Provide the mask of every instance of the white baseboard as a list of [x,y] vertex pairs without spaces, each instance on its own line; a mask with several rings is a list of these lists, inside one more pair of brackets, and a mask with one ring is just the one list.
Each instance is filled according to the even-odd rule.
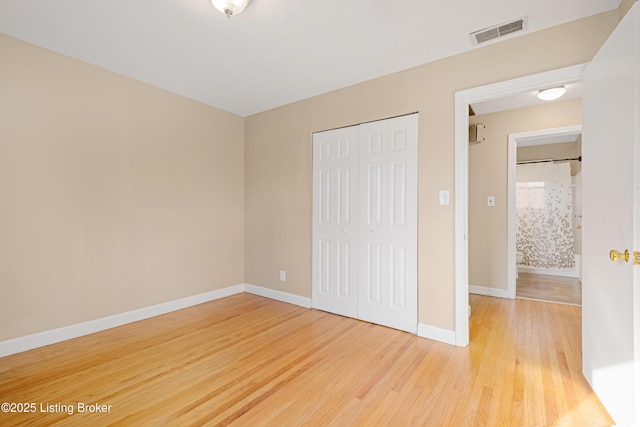
[[542,269],[520,265],[517,268],[519,273],[527,273],[543,275],[550,275],[562,277],[579,278],[581,279],[581,255],[574,255],[575,260],[575,264],[574,268],[570,269],[559,270],[547,269]]
[[428,325],[419,323],[418,326],[418,331],[417,335],[421,337],[433,340],[452,345],[456,345],[455,335],[455,331],[452,331]]
[[[288,293],[250,284],[245,284],[245,292],[272,299],[308,308],[312,308],[311,299]],[[424,324],[418,324],[418,328],[417,335],[421,337],[448,344],[455,345],[455,332],[439,328]]]
[[487,296],[503,298],[508,298],[508,294],[506,289],[493,288],[489,287],[479,286],[473,285],[469,285],[469,293],[482,295]]
[[295,305],[301,306],[307,308],[311,308],[311,299],[293,294],[285,292],[250,284],[244,284],[244,290],[245,292],[264,297]]
[[[233,286],[156,305],[130,311],[77,324],[3,341],[0,341],[0,357],[18,353],[93,333],[186,308],[244,292],[311,309],[311,299],[285,292],[250,284],[239,284]],[[449,344],[455,345],[455,332],[424,324],[418,324],[417,336]],[[470,292],[475,293],[473,288],[492,289],[470,286]]]
[[155,305],[72,325],[3,341],[0,341],[0,357],[6,356],[93,333],[171,312],[233,295],[244,291],[244,285],[240,284],[217,290]]
[[549,275],[561,277],[578,278],[579,275],[576,269],[566,270],[561,270],[539,269],[530,267],[522,266],[518,266],[518,273],[528,273],[542,275]]

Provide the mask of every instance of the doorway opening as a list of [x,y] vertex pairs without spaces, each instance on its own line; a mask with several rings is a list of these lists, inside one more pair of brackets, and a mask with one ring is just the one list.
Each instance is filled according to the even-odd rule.
[[[455,266],[456,270],[455,285],[455,343],[459,346],[467,346],[469,342],[469,162],[469,106],[475,103],[509,97],[514,95],[549,87],[567,84],[581,81],[583,71],[587,64],[579,65],[461,91],[455,94]],[[513,273],[515,273],[516,256],[514,251],[506,254],[508,265],[513,265]]]
[[[507,296],[575,305],[581,305],[581,244],[582,222],[581,199],[582,154],[581,143],[582,125],[563,127],[508,134],[508,214],[507,252],[516,254],[516,265],[508,265]],[[548,189],[535,187],[535,181],[553,180]],[[540,196],[545,197],[543,206],[536,205]]]

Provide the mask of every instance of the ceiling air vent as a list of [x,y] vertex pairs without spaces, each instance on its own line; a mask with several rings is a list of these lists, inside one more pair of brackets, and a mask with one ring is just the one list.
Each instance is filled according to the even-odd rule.
[[528,22],[528,18],[524,17],[514,21],[506,23],[504,23],[477,31],[470,34],[470,38],[473,44],[476,45],[483,43],[517,32],[527,29]]

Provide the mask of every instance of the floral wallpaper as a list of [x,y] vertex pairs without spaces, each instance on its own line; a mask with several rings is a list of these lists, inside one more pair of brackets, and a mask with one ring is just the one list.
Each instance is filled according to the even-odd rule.
[[543,269],[570,269],[575,266],[574,247],[574,239],[572,231],[572,201],[570,167],[569,163],[550,163],[522,164],[517,166],[516,201],[516,250],[524,253],[523,265]]

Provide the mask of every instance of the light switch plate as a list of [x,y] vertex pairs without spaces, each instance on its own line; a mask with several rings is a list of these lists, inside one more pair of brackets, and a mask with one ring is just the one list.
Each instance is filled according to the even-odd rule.
[[488,196],[487,199],[487,206],[492,207],[496,206],[495,205],[495,196]]
[[439,193],[439,205],[443,206],[445,205],[449,205],[449,190],[440,190]]

